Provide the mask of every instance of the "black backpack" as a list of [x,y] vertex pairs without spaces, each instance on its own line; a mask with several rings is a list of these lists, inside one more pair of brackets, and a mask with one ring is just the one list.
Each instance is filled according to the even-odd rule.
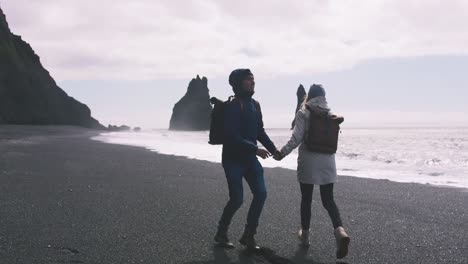
[[225,109],[227,104],[233,100],[233,96],[230,96],[227,101],[222,101],[213,96],[210,100],[211,104],[213,104],[213,108],[211,113],[211,117],[209,137],[209,144],[214,145],[218,145],[223,144],[224,140],[224,115]]
[[340,131],[340,125],[344,120],[345,118],[334,115],[328,115],[328,113],[319,114],[315,112],[307,106],[310,113],[310,120],[309,124],[308,131],[305,141],[308,150],[314,152],[331,154],[336,153],[337,149],[338,142],[338,138]]
[[[222,101],[213,96],[210,100],[211,104],[213,104],[213,108],[211,114],[211,118],[209,136],[209,144],[214,145],[220,145],[224,143],[224,115],[225,109],[228,103],[230,103],[235,100],[235,96],[230,96],[227,101]],[[254,100],[257,111],[261,116],[261,111],[259,103],[255,100]],[[243,106],[241,102],[241,109],[243,109]]]

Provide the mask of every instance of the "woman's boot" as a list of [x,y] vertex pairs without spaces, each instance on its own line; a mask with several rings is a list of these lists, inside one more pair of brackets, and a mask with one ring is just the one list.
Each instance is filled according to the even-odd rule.
[[309,245],[310,247],[309,233],[310,235],[310,229],[306,230],[300,229],[298,233],[299,240],[301,241],[302,246],[308,247]]
[[335,235],[337,248],[336,253],[336,257],[339,259],[345,258],[348,253],[348,248],[350,241],[350,239],[348,235],[345,231],[343,227],[340,226],[335,229],[334,234]]

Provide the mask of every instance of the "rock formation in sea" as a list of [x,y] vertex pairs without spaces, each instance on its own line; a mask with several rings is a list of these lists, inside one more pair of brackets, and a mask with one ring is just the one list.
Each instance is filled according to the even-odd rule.
[[210,116],[212,108],[210,101],[209,90],[207,85],[208,81],[206,77],[200,78],[198,74],[197,77],[192,79],[189,84],[186,94],[175,104],[170,121],[170,130],[196,131],[209,130],[210,124]]
[[[296,115],[300,108],[304,100],[304,98],[306,94],[305,90],[302,84],[300,84],[297,91],[296,96],[297,94],[297,104],[294,116]],[[295,125],[295,117],[294,118],[294,120],[292,122],[291,129],[293,129]]]
[[126,125],[119,125],[121,126],[113,125],[109,124],[106,130],[109,131],[115,132],[124,131],[130,131],[131,129],[132,128]]
[[5,15],[0,7],[0,124],[19,124],[42,125],[73,125],[91,128],[104,128],[99,122],[92,117],[90,109],[84,104],[67,95],[56,83],[49,73],[42,65],[39,57],[28,43],[23,40],[21,36],[15,35],[10,31]]

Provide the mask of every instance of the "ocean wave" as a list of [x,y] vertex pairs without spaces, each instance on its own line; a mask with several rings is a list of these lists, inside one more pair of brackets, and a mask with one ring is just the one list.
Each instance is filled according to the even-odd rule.
[[431,159],[425,160],[424,163],[426,165],[432,166],[436,165],[440,165],[442,162],[443,161],[437,158],[433,158]]
[[364,154],[354,153],[346,153],[342,152],[339,154],[350,159],[354,159],[358,158],[358,157],[363,155]]
[[[412,130],[352,129],[348,129],[346,134],[341,137],[336,156],[336,165],[339,172],[348,176],[383,179],[405,182],[415,182],[446,185],[449,180],[451,186],[459,186],[467,188],[468,162],[468,148],[466,144],[468,137],[468,130],[452,129],[432,131]],[[94,138],[104,142],[142,146],[160,153],[185,156],[191,158],[216,162],[220,162],[222,146],[216,146],[208,145],[208,132],[179,132],[164,130],[157,130],[147,133],[104,133]],[[297,166],[297,149],[280,162],[270,159],[260,161],[266,167],[281,167],[295,170]],[[267,131],[276,146],[280,147],[287,142],[290,137],[290,130],[281,130]]]

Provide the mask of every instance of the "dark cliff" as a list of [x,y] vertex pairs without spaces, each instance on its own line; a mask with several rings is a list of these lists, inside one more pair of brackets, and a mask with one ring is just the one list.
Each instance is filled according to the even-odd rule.
[[98,121],[91,117],[90,109],[86,105],[79,102],[65,93],[56,83],[49,73],[41,64],[39,56],[35,53],[31,46],[20,37],[11,33],[3,11],[0,8],[0,124],[21,124],[44,125],[73,125],[91,128],[104,128]]
[[190,81],[186,94],[175,104],[170,121],[170,130],[181,130],[190,131],[209,130],[210,124],[210,116],[212,108],[210,102],[209,90],[207,84],[208,80],[204,76],[202,79],[198,76]]

